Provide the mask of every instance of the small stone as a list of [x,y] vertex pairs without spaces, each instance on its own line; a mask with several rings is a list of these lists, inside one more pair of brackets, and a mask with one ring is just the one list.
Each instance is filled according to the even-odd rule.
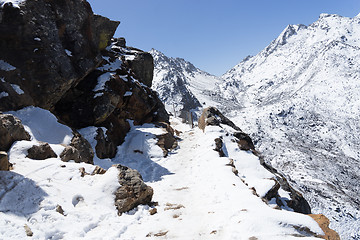
[[57,205],[56,210],[56,212],[61,213],[59,214],[64,215],[64,211],[60,205]]
[[153,208],[149,210],[150,215],[155,215],[157,212],[157,208]]
[[24,227],[26,234],[28,237],[32,237],[33,235],[33,233],[29,226],[26,224],[25,223]]

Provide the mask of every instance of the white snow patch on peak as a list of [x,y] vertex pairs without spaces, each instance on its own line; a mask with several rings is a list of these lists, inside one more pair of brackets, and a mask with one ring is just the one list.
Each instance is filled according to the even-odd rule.
[[19,85],[14,84],[10,84],[11,86],[17,94],[21,95],[25,93],[24,92],[20,87]]
[[59,123],[54,115],[47,110],[30,106],[17,111],[6,112],[19,118],[24,126],[26,131],[30,134],[33,140],[35,140],[52,144],[70,144],[71,140],[73,136],[71,128]]
[[7,71],[12,71],[16,69],[17,68],[13,66],[3,60],[0,60],[0,70]]

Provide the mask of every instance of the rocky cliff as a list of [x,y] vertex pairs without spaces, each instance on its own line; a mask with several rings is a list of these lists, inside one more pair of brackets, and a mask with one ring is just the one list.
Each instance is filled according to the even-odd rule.
[[[0,1],[0,110],[8,114],[0,114],[0,138],[2,155],[1,160],[1,170],[9,170],[12,165],[5,152],[11,152],[12,145],[19,141],[29,141],[24,148],[26,159],[41,160],[59,158],[65,162],[73,161],[93,164],[95,158],[98,164],[102,165],[101,159],[107,159],[116,157],[119,145],[123,143],[126,135],[132,126],[148,123],[155,123],[164,131],[156,137],[165,154],[175,141],[171,128],[166,126],[169,121],[169,117],[156,93],[150,89],[153,75],[153,60],[150,54],[127,46],[124,38],[113,39],[113,35],[119,23],[94,14],[89,3],[83,0],[63,1]],[[130,169],[130,177],[119,176],[119,184],[123,185],[134,177],[136,184],[140,184],[141,188],[138,193],[129,187],[120,191],[115,202],[124,201],[118,212],[128,211],[139,204],[151,201],[152,189],[144,184],[139,174]],[[95,130],[92,137],[86,139],[79,133],[79,129],[92,126]],[[47,136],[52,127],[55,135],[65,131],[64,138],[56,139]],[[58,127],[53,121],[58,121],[65,125]],[[162,136],[172,143],[166,145]],[[34,121],[42,122],[42,126]],[[83,169],[81,175],[86,175]],[[131,204],[125,204],[131,199]],[[88,141],[96,143],[91,145]]]

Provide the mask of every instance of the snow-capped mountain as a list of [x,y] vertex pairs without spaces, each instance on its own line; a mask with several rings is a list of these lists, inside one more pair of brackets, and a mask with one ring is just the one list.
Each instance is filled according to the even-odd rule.
[[172,58],[166,56],[158,50],[152,49],[150,52],[154,59],[154,75],[152,89],[158,92],[161,99],[169,112],[174,114],[174,109],[177,115],[182,115],[191,110],[195,111],[206,106],[217,106],[219,101],[214,101],[212,96],[217,85],[221,83],[221,79],[215,76],[205,72],[197,68],[191,63],[180,58]]
[[[304,193],[314,212],[321,212],[327,215],[331,221],[331,226],[338,231],[343,239],[360,239],[360,203],[358,199],[360,190],[360,173],[359,169],[360,157],[359,133],[360,89],[360,16],[349,18],[336,15],[322,14],[318,20],[309,26],[301,25],[290,25],[267,47],[256,56],[248,57],[232,69],[222,76],[222,80],[216,79],[215,89],[209,89],[210,95],[200,91],[191,93],[202,101],[211,103],[231,114],[231,119],[241,128],[255,139],[256,147],[272,165],[290,177],[292,181]],[[169,64],[169,58],[164,57],[158,58],[153,54],[155,61],[155,77],[158,90],[163,82],[167,72],[178,72],[195,77],[186,79],[186,87],[199,81],[203,84],[204,78],[199,80],[190,72],[197,68],[185,68],[181,65]],[[173,83],[172,94],[181,98],[180,92]],[[163,93],[159,91],[161,99]]]

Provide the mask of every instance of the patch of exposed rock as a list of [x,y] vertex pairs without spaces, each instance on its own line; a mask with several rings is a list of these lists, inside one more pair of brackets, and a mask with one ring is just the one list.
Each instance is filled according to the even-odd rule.
[[15,141],[26,140],[30,140],[30,136],[29,133],[25,131],[24,127],[21,122],[18,118],[10,114],[0,114],[0,150],[4,151],[8,151],[9,149]]
[[153,194],[153,189],[145,184],[139,172],[137,171],[121,165],[116,165],[119,172],[118,179],[120,186],[117,190],[115,194],[115,204],[119,215],[132,209],[141,204],[150,204]]

